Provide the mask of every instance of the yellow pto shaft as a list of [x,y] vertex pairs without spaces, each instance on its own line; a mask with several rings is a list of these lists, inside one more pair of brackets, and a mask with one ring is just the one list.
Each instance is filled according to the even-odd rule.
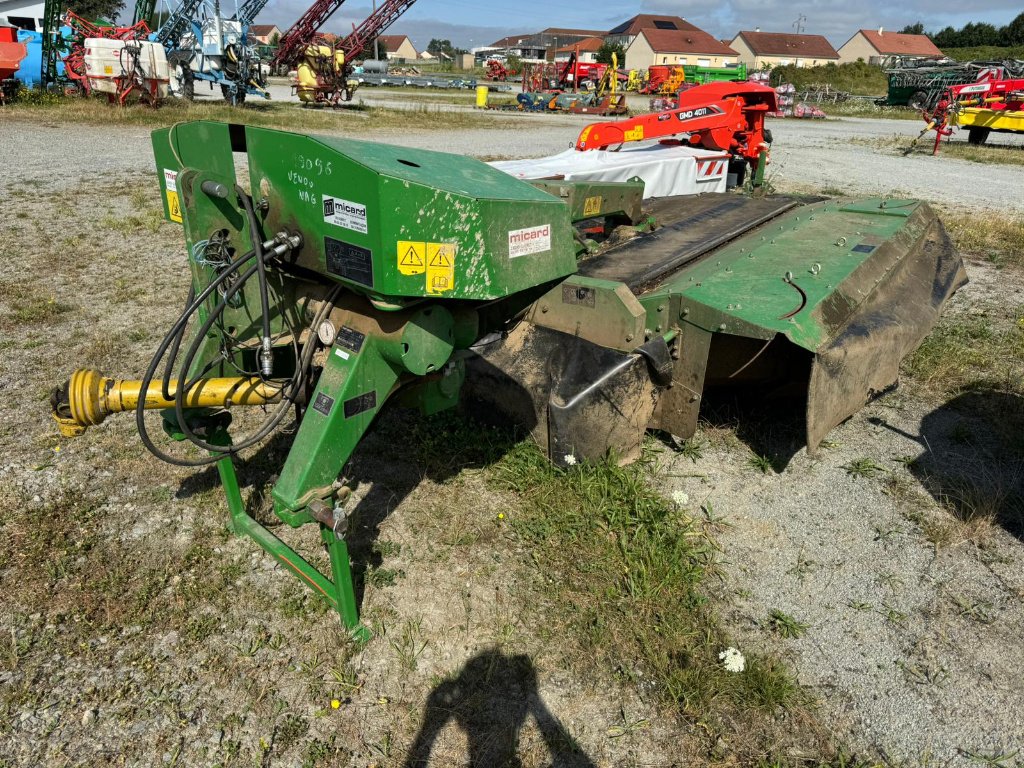
[[[88,426],[98,425],[111,413],[133,411],[137,408],[142,394],[142,382],[138,380],[121,380],[104,376],[97,371],[80,368],[74,372],[64,387],[55,391],[51,399],[53,415],[63,436],[72,437],[81,435]],[[233,405],[261,405],[280,401],[281,390],[256,378],[242,377],[205,378],[189,391],[184,399],[185,406],[190,408],[209,407],[227,407]],[[174,408],[174,399],[163,398],[159,380],[149,383],[143,407],[147,409]],[[173,396],[178,382],[171,380],[168,390]]]

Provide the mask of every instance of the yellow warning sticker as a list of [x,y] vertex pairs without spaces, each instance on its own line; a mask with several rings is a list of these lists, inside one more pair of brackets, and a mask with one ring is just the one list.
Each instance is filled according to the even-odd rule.
[[167,190],[166,195],[168,206],[169,218],[173,221],[180,223],[183,221],[181,211],[178,193],[175,191]]
[[586,216],[592,216],[597,215],[600,211],[602,206],[603,200],[602,196],[592,196],[585,199],[583,215]]
[[641,124],[632,129],[628,129],[623,132],[625,141],[636,141],[644,139],[644,126]]
[[402,275],[416,275],[423,274],[426,269],[426,242],[397,241],[397,266]]
[[426,290],[428,294],[438,294],[450,291],[454,288],[454,269],[456,253],[456,245],[445,243],[426,243],[426,250],[427,267],[426,272]]

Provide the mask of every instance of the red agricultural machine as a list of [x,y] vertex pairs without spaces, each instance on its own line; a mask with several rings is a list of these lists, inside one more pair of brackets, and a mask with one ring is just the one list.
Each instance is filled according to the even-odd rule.
[[[630,142],[657,139],[683,142],[694,147],[728,152],[737,160],[746,161],[759,177],[763,174],[772,140],[771,133],[764,126],[766,113],[777,110],[777,94],[772,87],[750,82],[719,82],[695,87],[680,93],[677,108],[616,121],[592,124],[583,129],[574,145],[578,151],[605,150]],[[683,135],[686,139],[672,139]]]
[[[169,74],[164,48],[147,40],[151,32],[146,22],[141,20],[130,26],[106,26],[89,21],[69,10],[64,17],[64,23],[75,32],[69,52],[64,58],[66,76],[87,95],[105,94],[109,101],[123,106],[133,96],[155,107],[167,94]],[[153,60],[155,53],[160,61]]]
[[345,38],[331,42],[318,32],[324,24],[345,0],[316,0],[282,37],[272,65],[296,69],[297,75],[295,86],[296,93],[304,104],[319,106],[327,105],[336,106],[342,101],[350,101],[356,84],[349,78],[351,61],[360,55],[367,46],[414,4],[415,0],[386,0],[368,17]]
[[932,155],[937,155],[943,137],[950,138],[956,127],[967,128],[969,144],[983,145],[992,133],[1024,133],[1024,78],[1003,78],[994,76],[977,82],[950,86],[944,93],[933,110],[926,110],[922,113],[927,125],[908,150],[908,154],[920,138],[930,131],[936,132]]
[[491,59],[486,62],[486,75],[487,79],[493,81],[504,82],[510,78],[518,74],[517,70],[507,68],[504,63],[496,59]]

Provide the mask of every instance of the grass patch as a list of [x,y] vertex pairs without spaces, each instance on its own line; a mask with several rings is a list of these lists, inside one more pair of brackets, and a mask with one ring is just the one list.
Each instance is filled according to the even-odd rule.
[[790,65],[773,68],[771,75],[771,85],[776,86],[782,83],[791,83],[795,85],[798,92],[810,88],[827,85],[834,90],[860,95],[884,95],[888,87],[888,78],[880,67],[862,62],[840,64],[831,63],[815,67],[802,67]]
[[836,104],[822,104],[822,108],[829,117],[858,117],[882,119],[891,119],[917,121],[924,125],[919,112],[905,107],[885,106],[879,106],[867,99],[852,99],[848,101]]
[[0,283],[3,287],[6,302],[11,308],[5,322],[0,321],[0,325],[31,325],[49,321],[74,309],[73,306],[60,300],[54,295],[40,290],[31,284],[20,283],[16,284],[8,284]]
[[953,395],[970,389],[993,388],[1021,392],[1019,381],[1021,361],[1024,357],[1024,307],[1019,307],[1013,313],[1018,319],[1012,326],[1002,327],[986,316],[966,316],[945,315],[917,350],[908,357],[904,365],[905,371],[920,385],[941,395]]
[[361,103],[354,103],[337,110],[304,108],[294,103],[272,102],[250,102],[239,108],[216,102],[189,102],[179,99],[170,99],[157,109],[139,105],[115,107],[97,99],[74,97],[54,97],[40,100],[19,101],[5,108],[5,118],[80,124],[112,126],[167,127],[177,122],[197,120],[210,120],[292,130],[353,130],[363,126],[367,132],[387,128],[447,130],[453,128],[505,128],[508,123],[483,113],[442,109],[441,105],[421,104],[411,109],[393,109],[374,107]]
[[768,620],[768,625],[771,630],[780,636],[787,639],[797,639],[801,637],[809,627],[809,625],[798,620],[792,616],[778,609],[773,609],[770,613]]
[[568,663],[617,670],[620,676],[635,683],[653,684],[660,694],[686,714],[714,724],[716,716],[754,720],[758,713],[803,702],[805,698],[791,674],[771,657],[747,656],[745,672],[728,672],[719,660],[719,653],[730,644],[703,592],[704,581],[716,573],[716,546],[708,525],[687,515],[651,488],[647,461],[621,468],[612,462],[576,465],[564,471],[553,467],[532,443],[522,443],[514,447],[493,469],[497,483],[521,496],[519,511],[511,517],[512,529],[530,551],[547,584],[552,603],[560,608],[549,620],[549,630],[556,638],[570,632],[579,648],[566,651]]
[[855,478],[870,478],[887,471],[885,468],[872,459],[867,457],[863,457],[851,461],[843,467],[849,475]]
[[[998,145],[998,135],[993,135],[989,143],[982,145],[973,145],[962,139],[951,142],[943,141],[939,150],[939,155],[981,164],[1024,165],[1024,145]],[[932,156],[934,144],[934,132],[924,135],[912,148],[913,138],[903,135],[896,135],[885,138],[853,138],[849,142],[889,150],[897,154]],[[962,129],[958,136],[966,137],[966,131]]]
[[955,245],[960,251],[984,257],[998,267],[1024,267],[1024,216],[1000,215],[988,213],[982,215],[974,213],[969,214],[948,212],[943,214],[942,220]]

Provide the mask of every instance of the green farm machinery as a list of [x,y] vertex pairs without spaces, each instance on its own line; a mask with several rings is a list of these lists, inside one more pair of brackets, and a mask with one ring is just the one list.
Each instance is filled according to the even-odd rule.
[[[796,386],[806,393],[806,443],[814,451],[828,431],[896,382],[899,363],[929,332],[946,300],[965,280],[962,264],[935,213],[922,201],[883,199],[840,201],[722,194],[643,201],[643,182],[522,181],[466,156],[202,121],[154,131],[153,142],[166,218],[182,223],[192,281],[185,309],[166,333],[142,379],[122,380],[79,369],[52,396],[53,414],[65,436],[76,436],[116,411],[134,411],[144,445],[166,461],[187,466],[216,465],[227,494],[231,530],[249,536],[335,608],[352,632],[362,633],[345,538],[351,512],[345,467],[380,410],[392,402],[434,413],[466,401],[503,415],[530,431],[554,463],[637,457],[646,429],[657,429],[684,438],[693,434],[705,392],[718,387],[751,387],[761,393]],[[315,527],[330,557],[326,575],[247,513],[232,458],[294,420],[294,437],[271,492],[274,514],[286,525]],[[147,409],[160,410],[166,437],[158,441],[147,429]]]

